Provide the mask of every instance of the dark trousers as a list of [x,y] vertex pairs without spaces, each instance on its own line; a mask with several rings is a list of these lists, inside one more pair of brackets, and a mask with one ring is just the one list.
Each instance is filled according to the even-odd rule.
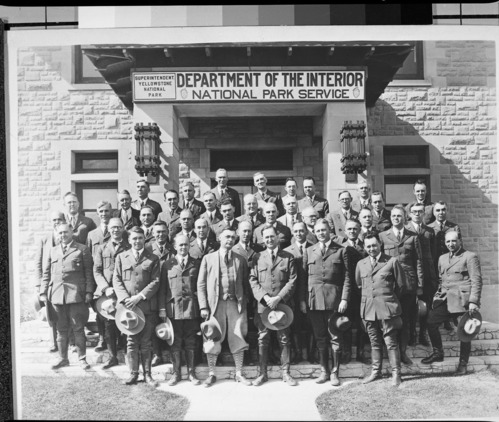
[[182,349],[182,342],[186,350],[195,350],[196,346],[196,334],[199,329],[199,322],[197,318],[195,319],[187,319],[183,320],[179,319],[171,319],[172,324],[174,333],[174,341],[171,347],[171,352],[180,352]]
[[428,327],[428,333],[433,347],[442,351],[443,346],[441,337],[439,329],[440,324],[444,322],[449,321],[454,318],[458,317],[464,314],[464,312],[456,313],[449,313],[447,305],[447,300],[444,300],[437,306],[433,309],[430,310],[427,321]]
[[140,350],[143,355],[147,355],[152,349],[152,337],[155,328],[156,314],[145,314],[145,325],[142,331],[137,334],[127,336],[127,349],[129,353],[137,354]]
[[401,317],[396,317],[391,320],[386,320],[364,321],[367,333],[368,333],[372,349],[383,350],[383,343],[385,343],[388,350],[395,350],[399,347],[398,338],[398,330],[394,328],[394,319]]
[[416,293],[404,294],[406,295],[401,296],[400,301],[402,313],[401,315],[402,321],[402,327],[399,333],[399,341],[402,352],[407,348],[409,341],[411,325],[415,325],[417,317],[417,312]]
[[[254,321],[256,326],[258,330],[258,343],[260,347],[263,346],[268,347],[270,343],[271,335],[273,330],[271,330],[264,325],[261,319],[261,313],[255,313]],[[281,347],[290,345],[290,326],[282,330],[275,330],[280,345]]]
[[84,330],[85,325],[88,321],[89,315],[89,309],[87,304],[83,302],[77,303],[60,305],[52,304],[57,318],[57,340],[63,342],[67,347],[68,341],[68,332],[70,328],[72,329],[79,358],[84,358],[86,355],[86,338]]
[[105,338],[107,345],[108,350],[113,357],[117,357],[117,352],[119,335],[119,331],[116,325],[115,320],[111,319],[104,319],[104,326]]
[[320,350],[327,350],[328,346],[328,342],[332,345],[332,350],[336,352],[340,350],[340,339],[338,336],[330,334],[328,328],[328,321],[330,317],[334,314],[334,310],[311,310],[308,312],[314,335],[316,339],[317,347]]

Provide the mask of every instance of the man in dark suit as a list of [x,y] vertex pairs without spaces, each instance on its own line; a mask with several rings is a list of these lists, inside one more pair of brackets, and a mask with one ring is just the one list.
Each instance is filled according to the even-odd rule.
[[274,192],[267,189],[267,178],[262,172],[258,172],[253,175],[254,185],[257,189],[255,196],[259,204],[259,208],[263,210],[265,203],[273,203],[277,206],[278,213],[277,217],[284,215],[285,211],[283,206],[281,197],[280,193]]
[[[112,282],[116,259],[117,255],[131,248],[127,241],[123,238],[124,229],[122,220],[119,218],[111,218],[108,224],[108,228],[110,235],[109,241],[100,245],[93,257],[94,261],[93,270],[94,277],[96,284],[96,289],[94,293],[94,301],[102,296],[110,298],[115,296],[114,290]],[[98,313],[97,318],[102,318],[104,327],[105,342],[110,355],[108,361],[104,363],[102,368],[106,369],[119,364],[117,354],[118,346],[119,332],[114,319],[106,319]]]
[[121,218],[124,225],[124,230],[127,230],[135,226],[140,226],[140,211],[131,207],[131,196],[128,190],[123,190],[118,192],[117,196],[119,207],[119,209],[113,212],[113,217]]
[[[293,308],[294,318],[291,327],[292,353],[292,363],[299,363],[304,359],[315,364],[315,360],[313,356],[315,348],[315,340],[313,337],[312,329],[307,317],[300,309],[300,295],[301,291],[298,284],[304,282],[303,255],[306,249],[313,245],[307,239],[308,228],[304,222],[297,222],[293,227],[293,240],[290,246],[283,250],[290,253],[294,256],[298,275],[296,283],[293,304]],[[306,352],[306,357],[303,356],[303,348]]]
[[232,251],[236,236],[234,231],[226,229],[220,235],[220,249],[203,257],[200,268],[197,285],[200,314],[203,319],[207,320],[210,316],[217,320],[221,330],[221,341],[215,341],[213,346],[206,352],[209,371],[208,377],[204,383],[207,388],[216,382],[215,369],[217,357],[221,349],[221,343],[227,335],[230,350],[235,362],[235,380],[247,386],[253,385],[245,378],[242,371],[244,352],[249,347],[245,339],[247,332],[247,314],[246,310],[249,286],[248,281],[248,267],[245,259]]
[[57,342],[59,354],[59,360],[51,366],[53,370],[69,365],[68,354],[68,331],[71,326],[73,332],[80,365],[85,370],[91,368],[86,360],[86,340],[84,328],[89,316],[88,305],[91,301],[95,287],[92,272],[92,257],[89,249],[84,245],[72,240],[73,233],[70,225],[66,223],[58,224],[56,229],[60,244],[52,247],[44,268],[42,282],[40,288],[40,300],[44,302],[50,301],[55,312],[57,323]]
[[196,238],[196,234],[194,228],[194,220],[193,215],[191,211],[186,209],[183,209],[180,214],[179,220],[180,222],[180,229],[179,233],[183,234],[188,238],[190,242]]
[[194,229],[196,237],[190,241],[189,255],[195,259],[201,260],[203,256],[204,256],[219,249],[220,245],[215,239],[215,236],[212,231],[211,231],[207,221],[203,218],[199,218],[194,224]]
[[283,200],[283,204],[286,211],[287,212],[276,220],[280,222],[291,230],[292,230],[295,223],[302,221],[301,213],[298,212],[298,204],[296,198],[288,196]]
[[159,294],[159,317],[165,321],[167,316],[171,321],[174,333],[174,339],[171,348],[172,353],[173,373],[168,383],[169,386],[175,386],[181,379],[181,353],[184,348],[188,372],[188,378],[195,386],[200,384],[195,373],[196,334],[199,330],[199,306],[197,298],[197,283],[200,261],[193,258],[189,255],[189,249],[190,241],[183,233],[178,233],[174,241],[174,246],[177,253],[169,257],[162,266],[161,273],[161,280]]
[[298,201],[298,206],[300,213],[306,208],[311,206],[316,210],[318,214],[318,218],[324,218],[329,212],[329,205],[328,200],[316,194],[315,189],[315,181],[313,177],[305,177],[303,181],[303,189],[305,196]]
[[368,235],[364,240],[364,246],[369,256],[359,261],[356,267],[356,285],[361,291],[362,298],[360,312],[370,339],[371,347],[372,371],[370,375],[364,379],[363,383],[369,383],[382,377],[383,339],[387,349],[390,365],[392,369],[392,385],[397,386],[401,384],[401,363],[398,339],[398,330],[402,323],[400,316],[402,312],[399,297],[406,287],[405,274],[398,260],[381,252],[380,242],[375,235]]
[[345,190],[339,193],[338,198],[340,204],[340,208],[331,212],[326,216],[326,220],[330,226],[332,231],[336,236],[345,238],[344,229],[345,224],[348,219],[358,219],[358,212],[351,208],[351,204],[352,198],[350,192]]
[[154,212],[153,208],[148,205],[146,205],[141,208],[140,213],[140,218],[141,224],[140,228],[143,230],[145,238],[144,240],[146,245],[154,240],[153,225],[155,221]]
[[365,181],[361,181],[357,186],[358,193],[358,197],[353,200],[351,206],[355,210],[360,213],[363,208],[372,209],[371,198],[371,189],[369,184]]
[[[258,329],[258,339],[260,363],[260,374],[253,382],[254,386],[259,386],[268,381],[267,368],[271,331],[262,323],[262,314],[267,307],[274,311],[281,301],[291,307],[297,275],[293,254],[281,250],[278,246],[277,234],[273,226],[264,225],[263,234],[266,250],[256,255],[250,275],[249,282],[258,305],[255,315],[255,323]],[[283,381],[295,387],[297,383],[289,373],[290,365],[290,327],[276,331],[281,348],[281,365]]]
[[199,216],[205,219],[208,223],[209,227],[210,226],[219,222],[223,219],[222,215],[217,207],[217,202],[215,194],[211,191],[208,191],[203,194],[203,200],[206,211]]
[[244,196],[243,200],[245,213],[236,219],[240,222],[247,221],[251,223],[253,231],[261,225],[265,223],[265,218],[260,214],[258,202],[254,194],[249,193]]
[[163,221],[167,224],[169,232],[169,242],[173,244],[173,239],[180,230],[180,223],[179,219],[181,210],[183,209],[178,206],[179,202],[179,193],[175,190],[169,190],[164,193],[165,201],[167,204],[167,209],[159,214],[157,220]]
[[385,208],[384,197],[383,192],[377,191],[372,194],[371,198],[372,210],[373,221],[373,225],[377,228],[378,232],[382,232],[388,230],[391,226],[391,221],[390,212]]
[[69,192],[64,195],[65,217],[66,222],[71,225],[73,232],[73,238],[77,243],[86,244],[88,233],[96,228],[95,222],[90,218],[86,217],[79,212],[80,203],[75,193]]
[[403,207],[397,205],[392,208],[391,213],[392,228],[379,234],[379,238],[382,244],[382,249],[385,254],[397,258],[403,269],[406,275],[407,287],[400,297],[400,301],[402,310],[402,319],[403,325],[400,331],[400,354],[402,363],[409,365],[412,363],[411,359],[406,355],[406,351],[410,335],[410,321],[417,313],[416,295],[422,297],[423,293],[424,278],[422,252],[420,242],[417,236],[414,232],[408,230],[404,227],[405,223],[405,211]]
[[129,242],[132,248],[119,254],[116,259],[115,270],[113,276],[113,286],[118,302],[131,310],[138,306],[145,315],[145,326],[139,333],[127,336],[127,358],[131,374],[129,378],[123,383],[127,385],[137,384],[139,371],[139,351],[141,357],[144,376],[144,381],[148,384],[155,387],[156,383],[151,375],[152,354],[151,349],[151,338],[154,334],[155,324],[158,314],[157,294],[160,282],[160,259],[145,247],[145,238],[143,230],[137,226],[129,230]]
[[207,210],[206,209],[203,203],[194,197],[195,195],[195,190],[194,185],[190,182],[186,182],[182,188],[183,199],[182,204],[180,204],[181,208],[191,211],[194,220],[198,220],[196,219]]
[[[99,226],[88,234],[87,241],[87,246],[91,252],[94,260],[99,248],[111,239],[111,234],[108,229],[108,224],[112,214],[112,205],[107,201],[100,201],[97,205],[97,212],[100,222]],[[96,321],[99,338],[98,344],[95,348],[95,351],[99,352],[106,349],[105,333],[105,328],[106,318],[96,311],[96,301],[100,295],[97,291],[91,304],[93,309],[96,313]]]
[[137,189],[138,199],[134,200],[131,205],[133,208],[140,211],[141,208],[146,205],[150,206],[153,210],[154,214],[154,219],[156,220],[158,216],[162,211],[161,205],[157,202],[149,198],[148,196],[150,192],[150,187],[149,183],[145,180],[139,180],[136,184]]
[[214,233],[216,237],[216,241],[220,242],[220,235],[225,229],[229,229],[233,231],[237,231],[237,229],[239,222],[235,219],[234,214],[234,207],[230,200],[226,199],[220,206],[220,210],[223,217],[223,220],[211,226],[211,229]]
[[[308,207],[301,211],[303,221],[306,225],[307,230],[306,233],[306,238],[307,242],[313,244],[317,243],[317,239],[314,232],[314,227],[317,221],[318,217],[317,211],[312,207]],[[293,243],[295,239],[292,239]]]
[[373,223],[372,211],[368,208],[362,208],[359,213],[358,218],[360,225],[360,229],[358,235],[359,240],[363,241],[364,238],[369,234],[377,234],[380,232]]
[[[446,233],[445,240],[449,253],[441,256],[439,260],[438,272],[440,279],[439,289],[433,301],[433,309],[430,310],[428,318],[428,332],[434,352],[428,357],[421,360],[422,364],[430,364],[434,362],[440,362],[444,360],[443,349],[439,326],[442,322],[462,315],[466,312],[473,313],[479,310],[482,286],[481,268],[478,256],[474,253],[464,249],[458,232],[450,230]],[[466,375],[471,348],[471,342],[460,342],[459,363],[455,375]]]
[[[431,309],[432,299],[438,287],[438,281],[433,260],[435,254],[434,250],[435,244],[434,238],[435,234],[433,230],[422,222],[424,213],[424,206],[421,204],[414,204],[411,208],[411,221],[407,223],[406,228],[417,234],[421,247],[424,279],[423,288],[423,300],[426,302],[428,309]],[[430,346],[426,336],[427,326],[426,322],[427,316],[419,318],[419,345]],[[409,345],[415,345],[416,341],[416,317],[411,321]],[[418,315],[412,315],[415,317]]]
[[411,207],[414,203],[421,204],[424,206],[425,212],[423,218],[423,223],[427,225],[435,221],[435,217],[433,211],[433,204],[427,197],[427,190],[426,183],[423,179],[419,179],[414,183],[413,190],[416,200],[411,202],[405,206],[405,210],[407,215],[409,215]]
[[297,188],[297,184],[294,178],[290,177],[288,177],[285,183],[285,187],[286,195],[281,198],[284,204],[285,199],[290,198],[294,198],[298,203]]
[[[342,313],[346,312],[350,296],[351,284],[349,270],[349,248],[345,248],[331,240],[329,224],[323,219],[319,219],[314,228],[318,243],[307,248],[303,258],[304,282],[299,284],[302,290],[300,304],[302,312],[308,312],[316,340],[319,353],[321,372],[320,376],[316,379],[316,383],[324,383],[330,379],[333,386],[340,386],[339,375],[341,342],[340,337],[328,331],[328,322],[335,312]],[[330,342],[332,350],[332,372],[329,368],[329,355],[327,346]]]
[[[277,234],[280,248],[283,249],[290,245],[291,241],[291,230],[287,227],[281,223],[277,221],[277,215],[278,211],[276,205],[273,203],[268,203],[264,205],[263,212],[264,216],[266,220],[266,225],[271,225],[276,229]],[[265,247],[265,243],[263,237],[263,228],[265,225],[261,225],[254,231],[253,235],[254,243],[258,243],[263,247]]]
[[[37,245],[35,260],[36,273],[35,292],[36,297],[40,294],[40,287],[42,283],[44,265],[46,265],[52,248],[60,243],[60,240],[57,235],[57,226],[60,224],[65,223],[65,218],[63,213],[58,211],[53,211],[50,215],[50,221],[52,225],[52,230],[40,239]],[[56,321],[52,304],[47,299],[45,308],[47,321],[50,327],[50,335],[51,345],[49,349],[50,352],[56,352],[58,349],[56,340],[57,336]]]
[[226,169],[221,168],[216,171],[215,178],[217,182],[217,186],[210,191],[214,193],[217,200],[217,206],[220,210],[221,205],[225,200],[229,199],[234,207],[234,213],[235,217],[241,216],[241,203],[240,199],[239,194],[236,190],[227,186],[229,180],[228,175]]

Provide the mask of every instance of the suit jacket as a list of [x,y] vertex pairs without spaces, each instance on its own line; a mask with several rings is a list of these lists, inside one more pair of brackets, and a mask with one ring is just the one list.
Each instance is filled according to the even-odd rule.
[[180,201],[179,206],[183,209],[189,209],[193,215],[193,216],[195,222],[206,210],[204,203],[195,198],[190,206],[191,207],[186,208],[184,200]]
[[93,258],[96,253],[98,248],[102,245],[106,243],[111,239],[111,235],[109,231],[107,233],[105,237],[104,234],[100,226],[99,226],[88,234],[87,241],[87,246],[91,252]]
[[[310,232],[307,228],[306,240],[308,244],[309,243],[312,245],[317,243],[318,242],[317,238],[314,233]],[[293,235],[290,243],[293,244],[297,241],[296,240]]]
[[452,230],[457,231],[460,239],[461,239],[461,232],[460,227],[456,224],[449,221],[445,221],[444,227],[440,228],[440,223],[435,220],[435,221],[428,225],[428,227],[433,229],[435,233],[434,242],[434,260],[435,266],[438,272],[438,265],[439,257],[449,252],[445,244],[445,235],[448,231]]
[[169,234],[169,242],[172,243],[175,236],[181,230],[180,221],[179,217],[182,210],[179,206],[172,215],[169,209],[160,213],[157,218],[157,221],[163,221],[167,223]]
[[117,256],[115,264],[115,270],[113,276],[113,285],[117,298],[118,303],[123,303],[125,299],[137,294],[142,293],[146,298],[146,300],[141,300],[137,306],[146,314],[150,314],[158,310],[157,301],[157,293],[159,289],[160,279],[160,259],[145,247],[137,263],[131,248],[123,252]]
[[[226,220],[223,220],[211,226],[211,230],[215,235],[216,241],[219,242],[220,240],[220,235],[226,227],[227,225],[225,221]],[[236,243],[238,240],[237,231],[238,227],[239,223],[235,218],[230,226],[231,230],[232,230],[236,231]]]
[[367,232],[363,232],[362,227],[359,232],[358,239],[363,242],[365,237],[369,234],[378,235],[379,235],[380,231],[378,230],[374,224],[373,224]]
[[379,232],[382,232],[388,230],[392,225],[391,220],[391,216],[390,211],[389,211],[385,208],[384,207],[379,218],[375,211],[372,211],[373,221],[372,225],[377,228]]
[[247,260],[248,267],[250,271],[253,266],[253,260],[256,255],[266,249],[258,244],[251,242],[248,251],[243,247],[239,241],[232,249],[236,253],[240,255]]
[[299,212],[302,212],[306,208],[312,206],[318,213],[320,218],[324,218],[329,212],[329,205],[328,200],[317,195],[315,195],[312,203],[306,196],[298,201]]
[[424,282],[423,287],[432,295],[438,287],[438,279],[433,258],[435,255],[435,239],[434,241],[435,234],[433,229],[423,224],[422,223],[418,232],[410,221],[406,226],[407,230],[413,231],[417,236],[421,245]]
[[[97,227],[93,219],[86,217],[79,212],[78,218],[74,227],[73,228],[73,240],[81,244],[86,244],[87,240],[88,233],[93,230]],[[65,217],[67,222],[70,222],[67,215]]]
[[416,293],[417,288],[423,288],[424,280],[422,253],[420,241],[415,233],[404,228],[400,243],[397,239],[392,229],[380,233],[379,237],[382,244],[382,251],[389,256],[396,257],[404,270],[406,276],[407,286],[408,290],[401,293]]
[[123,240],[120,244],[117,250],[115,250],[112,241],[104,244],[98,247],[96,252],[94,255],[93,273],[96,284],[96,289],[94,293],[94,298],[100,297],[108,287],[112,287],[113,275],[115,266],[115,262],[117,255],[127,250],[131,249],[131,247],[127,241]]
[[205,251],[201,251],[197,238],[191,241],[190,244],[189,255],[194,259],[201,260],[204,256],[208,254],[216,251],[220,248],[220,244],[215,240],[208,237],[206,241]]
[[240,199],[239,194],[234,188],[226,187],[225,195],[221,196],[217,186],[210,190],[210,191],[214,193],[217,201],[217,208],[220,209],[220,205],[225,199],[230,198],[235,209],[234,214],[236,218],[241,215],[241,203]]
[[[205,309],[209,310],[212,316],[215,312],[218,304],[221,272],[220,265],[221,254],[220,256],[220,250],[204,256],[201,262],[197,284],[198,296],[200,310]],[[235,283],[235,293],[238,303],[237,305],[239,313],[244,312],[247,304],[249,287],[248,282],[248,267],[245,259],[236,253],[232,252],[232,257],[234,264],[236,274]]]
[[397,259],[382,253],[374,268],[372,268],[370,257],[366,257],[359,261],[356,267],[355,278],[358,288],[361,289],[361,301],[360,314],[363,320],[367,321],[384,320],[391,319],[402,314],[401,307],[399,300],[402,291],[406,290],[406,286],[405,273]]
[[[345,225],[347,220],[342,211],[340,210],[335,210],[330,213],[325,217],[335,235],[339,237],[347,237],[344,231]],[[350,219],[358,220],[358,212],[350,208]]]
[[84,245],[73,241],[65,254],[63,254],[61,245],[52,247],[43,272],[43,276],[40,291],[46,294],[48,299],[52,304],[59,305],[85,302],[86,293],[94,294],[95,286],[92,274],[92,257],[89,249]]
[[288,252],[292,254],[295,260],[297,275],[297,279],[295,283],[295,288],[294,297],[295,307],[299,305],[300,299],[300,295],[306,287],[301,285],[305,280],[305,276],[303,266],[303,255],[306,249],[313,244],[307,241],[306,240],[303,250],[303,254],[301,254],[299,248],[294,240],[284,251]]
[[244,214],[238,217],[237,219],[239,223],[246,221],[250,222],[251,223],[253,227],[253,231],[258,227],[265,223],[265,217],[264,217],[258,212],[257,211],[256,217],[256,221],[254,222],[252,218],[248,215]]
[[279,295],[284,303],[290,304],[292,300],[295,288],[297,277],[297,272],[294,257],[291,253],[278,249],[275,260],[273,263],[267,250],[257,254],[254,259],[254,265],[250,273],[249,281],[253,294],[258,304],[257,313],[262,313],[267,307],[263,299],[266,294],[272,297]]
[[187,263],[183,270],[180,266],[175,255],[170,255],[163,263],[161,270],[159,297],[159,309],[166,309],[167,317],[178,320],[193,319],[200,317],[197,290],[197,282],[199,270],[199,261],[189,256]]
[[153,232],[153,228],[152,224],[148,229],[149,231],[148,235],[145,228],[141,225],[140,227],[144,230],[145,236],[145,243],[146,245],[150,243],[155,241],[155,238]]
[[469,303],[473,303],[480,307],[482,284],[481,268],[478,256],[474,253],[461,248],[452,259],[450,253],[444,254],[439,258],[438,271],[440,279],[440,283],[441,299],[446,299],[449,313],[458,313],[465,312],[468,308]]
[[[433,208],[434,204],[432,203],[433,202],[425,201],[424,214],[423,219],[423,223],[427,225],[431,223],[436,220],[436,218],[433,213]],[[409,221],[411,220],[410,215],[410,209],[416,202],[417,201],[413,201],[406,205],[405,209],[407,216],[407,220]]]
[[[278,221],[276,221],[276,227],[277,235],[279,239],[279,248],[284,249],[291,244],[291,236],[292,238],[291,230],[286,226]],[[266,225],[264,224],[255,229],[253,233],[253,242],[259,244],[263,247],[266,248],[263,238],[263,229]]]
[[306,249],[303,258],[303,266],[305,279],[302,292],[300,296],[302,301],[308,301],[309,310],[337,310],[341,300],[349,301],[352,281],[348,272],[350,255],[349,248],[345,248],[331,240],[329,247],[326,251],[324,256],[322,255],[320,243],[313,245]]
[[39,294],[39,290],[42,280],[44,267],[46,266],[49,259],[51,249],[60,243],[55,237],[53,231],[44,236],[38,241],[37,246],[35,258],[35,272],[36,270],[35,289],[36,287]]
[[212,220],[210,220],[210,218],[208,215],[208,211],[206,211],[199,216],[199,218],[202,218],[206,220],[210,226],[219,222],[223,220],[223,217],[218,208],[214,211],[214,215]]
[[153,241],[148,243],[145,247],[160,259],[160,263],[163,263],[171,253],[175,254],[175,251],[172,245],[167,242],[165,243],[163,253],[161,253],[160,248],[156,241]]
[[[293,227],[293,223],[288,223],[288,215],[287,213],[277,219],[277,221],[278,221],[289,228],[292,232]],[[302,219],[301,213],[298,212],[295,216],[295,224],[296,222],[300,222],[304,221]]]
[[140,213],[137,209],[131,208],[131,214],[132,212],[131,218],[125,221],[123,221],[121,214],[122,209],[119,209],[113,212],[113,218],[121,218],[123,222],[124,228],[125,230],[129,230],[132,227],[141,225],[140,218]]
[[265,199],[258,190],[255,194],[254,194],[258,201],[259,207],[263,209],[263,205],[266,203],[275,203],[278,211],[278,217],[284,215],[285,211],[282,201],[280,193],[274,192],[267,189]]
[[366,208],[372,210],[372,207],[371,200],[369,197],[367,207],[362,206],[360,197],[356,197],[358,198],[353,199],[351,203],[351,208],[355,209],[359,213],[361,209]]
[[[159,214],[162,212],[162,208],[160,204],[157,202],[149,198],[146,199],[146,203],[145,205],[152,207],[156,219],[157,219]],[[141,207],[142,208],[141,204],[142,200],[138,199],[133,200],[131,203],[131,207],[135,209],[140,211]]]

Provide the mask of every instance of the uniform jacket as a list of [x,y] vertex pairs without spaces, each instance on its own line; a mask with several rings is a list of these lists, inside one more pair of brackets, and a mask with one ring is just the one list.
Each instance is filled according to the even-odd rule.
[[[156,220],[157,219],[159,214],[162,212],[162,208],[160,204],[157,202],[147,197],[145,206],[146,205],[150,206],[153,209]],[[137,199],[132,201],[131,203],[131,207],[135,209],[140,211],[141,207],[142,209],[141,202],[143,201],[139,198]]]
[[[317,243],[318,242],[317,238],[314,233],[307,229],[306,238],[307,243],[309,243],[312,245]],[[291,239],[291,244],[293,244],[297,241],[296,240],[293,235],[293,237]]]
[[305,281],[302,285],[303,289],[300,296],[302,301],[308,301],[309,310],[337,310],[340,302],[343,299],[348,301],[350,297],[351,283],[350,276],[348,270],[349,266],[350,252],[345,248],[331,240],[329,247],[326,251],[324,257],[322,254],[320,244],[318,243],[307,248],[303,257],[303,265]]
[[[432,202],[426,201],[424,203],[425,206],[424,209],[423,223],[427,225],[431,223],[436,220],[436,218],[433,213],[433,208],[434,204]],[[413,201],[406,205],[405,209],[407,216],[407,218],[408,222],[411,218],[410,217],[410,209],[416,202],[417,201]]]
[[145,227],[141,226],[138,226],[144,230],[145,240],[144,240],[146,245],[155,241],[155,238],[153,232],[153,225],[151,225],[147,230],[150,232],[147,234]]
[[146,315],[158,310],[157,301],[157,293],[159,289],[160,263],[160,259],[145,247],[137,263],[131,248],[117,256],[115,264],[115,270],[113,276],[113,285],[117,298],[118,303],[123,303],[125,299],[137,294],[142,293],[146,298],[146,300],[141,300],[138,305]]
[[[291,241],[292,234],[290,229],[286,226],[278,221],[275,222],[276,226],[277,235],[279,239],[279,248],[284,249],[290,245]],[[265,248],[263,237],[263,230],[266,224],[263,224],[253,231],[253,239],[254,243],[258,243]]]
[[379,234],[379,237],[382,244],[381,250],[389,256],[396,257],[404,270],[406,277],[408,290],[401,293],[416,293],[417,288],[423,288],[424,283],[423,260],[422,249],[418,237],[415,233],[404,228],[400,243],[397,239],[392,229],[386,231]]
[[186,205],[184,200],[180,201],[179,205],[182,209],[186,209],[190,210],[193,216],[195,222],[206,210],[204,203],[195,198],[194,199],[192,203],[189,207],[184,206]]
[[253,260],[256,255],[257,254],[265,249],[263,246],[250,242],[249,248],[248,250],[244,249],[240,242],[238,242],[232,249],[234,252],[240,255],[244,258],[246,259],[248,266],[249,269],[251,269],[253,265]]
[[372,210],[373,207],[372,206],[370,197],[368,200],[368,204],[367,207],[361,205],[361,201],[360,197],[356,197],[358,198],[353,199],[351,203],[351,208],[355,209],[359,213],[361,209],[366,208]]
[[88,234],[87,241],[87,246],[91,252],[93,258],[96,253],[98,248],[102,245],[106,243],[111,239],[111,235],[109,231],[107,233],[105,237],[104,234],[100,226],[99,226]]
[[256,255],[254,259],[254,265],[250,272],[249,282],[254,296],[258,304],[257,312],[262,313],[267,306],[263,304],[263,298],[266,294],[272,297],[279,295],[282,299],[282,302],[289,304],[293,297],[297,278],[297,273],[295,261],[293,255],[287,251],[277,250],[275,261],[272,261],[268,251],[266,250]]
[[440,227],[440,223],[436,220],[427,226],[431,228],[435,231],[434,244],[434,262],[437,269],[438,269],[438,265],[439,257],[444,254],[448,253],[448,249],[445,244],[445,235],[448,231],[453,230],[458,232],[460,240],[461,238],[461,232],[460,227],[456,224],[449,221],[445,221],[443,228]]
[[53,304],[58,305],[84,302],[86,293],[93,293],[95,289],[92,273],[92,257],[89,249],[84,245],[73,241],[65,254],[63,254],[61,245],[52,247],[44,269],[40,291],[46,294],[49,301]]
[[144,247],[150,251],[160,259],[160,262],[164,262],[170,254],[175,253],[175,251],[172,245],[167,242],[165,243],[163,253],[161,253],[160,248],[156,241],[153,241],[148,244]]
[[250,215],[244,214],[237,218],[238,222],[240,223],[246,221],[250,222],[251,223],[253,227],[253,231],[258,227],[265,223],[265,218],[261,214],[257,212],[256,217],[256,221],[252,221],[254,220],[249,216]]
[[225,199],[230,198],[235,209],[234,216],[237,217],[241,215],[241,201],[238,193],[235,189],[228,187],[225,188],[225,195],[221,196],[217,186],[210,190],[210,191],[214,193],[217,201],[217,208],[220,209],[220,205]]
[[[204,256],[201,262],[197,284],[199,305],[200,309],[208,309],[212,315],[216,312],[219,296],[219,288],[221,272],[220,267],[220,250]],[[245,259],[233,251],[232,253],[236,275],[235,292],[238,304],[238,310],[240,314],[246,309],[249,288],[248,281],[248,266]]]
[[223,220],[223,217],[218,208],[212,213],[214,213],[212,221],[208,215],[208,211],[206,211],[199,216],[199,218],[202,218],[206,220],[210,226],[219,222]]
[[175,236],[181,229],[180,224],[180,214],[182,210],[180,207],[177,207],[172,216],[170,210],[162,211],[158,216],[157,221],[163,221],[167,223],[169,234],[169,241],[171,244]]
[[482,283],[481,269],[478,257],[474,252],[467,251],[462,248],[450,259],[450,253],[444,254],[439,258],[438,271],[440,279],[440,289],[443,295],[447,300],[447,308],[450,313],[454,313],[465,312],[470,302],[480,306]]
[[[220,235],[227,226],[227,224],[225,220],[223,220],[211,226],[211,230],[215,235],[217,243],[218,242],[220,241]],[[236,242],[237,240],[237,231],[239,223],[239,221],[235,219],[234,219],[231,224],[230,229],[235,231],[236,233]]]
[[96,252],[93,257],[94,261],[93,270],[94,279],[96,283],[96,289],[94,293],[94,298],[99,297],[104,294],[104,290],[112,286],[113,276],[115,266],[115,262],[117,255],[131,248],[131,246],[124,239],[120,244],[116,251],[112,241],[106,243],[98,247]]
[[259,207],[263,209],[263,205],[266,203],[273,203],[276,205],[278,212],[278,217],[283,215],[285,212],[280,193],[274,192],[268,189],[265,194],[265,198],[263,198],[262,194],[258,191],[254,194],[258,201]]
[[189,256],[184,269],[180,266],[175,255],[170,255],[163,263],[161,270],[159,297],[159,309],[165,309],[169,318],[180,320],[197,318],[200,316],[197,292],[197,283],[200,261]]
[[369,256],[359,261],[356,267],[355,278],[358,288],[361,289],[361,301],[360,314],[363,320],[370,321],[390,319],[401,314],[401,306],[399,300],[402,291],[406,289],[405,273],[397,259],[382,253],[374,268],[371,265],[371,261]]
[[435,255],[435,239],[434,241],[435,234],[433,229],[423,224],[421,224],[419,233],[415,228],[413,224],[410,221],[406,226],[407,229],[416,233],[421,246],[424,281],[424,286],[429,287],[433,287],[433,292],[438,286],[438,279],[433,258]]
[[374,224],[367,230],[369,231],[365,232],[361,228],[359,232],[358,239],[363,242],[365,237],[369,234],[378,235],[380,232],[376,227]]
[[36,275],[35,286],[38,290],[42,282],[43,274],[43,270],[46,265],[49,258],[50,252],[53,247],[59,244],[59,241],[55,238],[54,231],[52,231],[41,238],[37,244],[36,254],[35,259],[35,267]]
[[311,206],[318,212],[319,216],[318,218],[324,218],[329,212],[329,205],[328,200],[317,195],[315,195],[312,203],[307,196],[301,198],[298,202],[298,208],[300,213],[305,209]]
[[[124,227],[125,230],[129,230],[131,228],[135,226],[139,226],[141,225],[140,218],[140,213],[137,209],[131,208],[131,218],[125,221],[122,219]],[[121,208],[113,212],[113,218],[120,218],[122,217],[121,213],[122,209]]]
[[203,256],[216,251],[220,248],[220,244],[213,239],[207,238],[206,243],[205,250],[201,251],[197,238],[190,242],[189,255],[194,259],[201,260]]
[[[340,210],[333,211],[325,217],[335,235],[339,237],[347,237],[344,231],[345,225],[347,220],[342,211]],[[358,212],[350,208],[350,219],[358,220]]]
[[[81,244],[86,244],[88,234],[97,227],[93,219],[86,217],[79,213],[78,218],[74,227],[73,228],[73,240]],[[70,220],[68,219],[68,215],[66,215],[66,221],[70,224]]]
[[[297,275],[297,279],[295,283],[295,290],[294,295],[295,307],[300,301],[300,295],[303,291],[303,289],[307,287],[300,284],[305,282],[305,276],[303,266],[303,256],[300,252],[295,240],[283,251],[288,252],[292,254],[294,258]],[[313,245],[307,241],[303,247],[303,255],[306,249]]]
[[385,208],[383,208],[379,217],[373,209],[372,213],[373,219],[373,223],[371,224],[377,228],[379,232],[382,232],[387,230],[392,227],[391,218],[391,213]]
[[355,278],[355,274],[357,263],[362,259],[368,256],[367,252],[365,251],[363,242],[358,238],[355,247],[351,246],[347,239],[342,239],[341,243],[343,247],[350,247],[349,264],[348,271],[349,269],[349,275],[352,281],[351,286],[351,298],[355,293],[358,298],[360,295],[360,290],[357,290],[356,284],[352,282]]
[[[289,223],[288,225],[288,214],[284,214],[284,215],[278,218],[277,221],[278,221],[289,228],[291,231],[293,228],[293,223]],[[302,222],[302,218],[301,213],[297,212],[299,213],[295,214],[295,223],[298,222]]]

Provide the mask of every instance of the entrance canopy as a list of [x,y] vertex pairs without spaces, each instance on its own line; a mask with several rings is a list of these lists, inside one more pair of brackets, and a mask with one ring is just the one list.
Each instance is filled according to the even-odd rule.
[[245,70],[273,69],[302,70],[323,68],[346,69],[366,69],[366,107],[373,106],[412,50],[413,46],[407,42],[386,43],[376,42],[308,42],[306,43],[274,43],[270,44],[258,43],[241,45],[232,43],[173,45],[166,44],[144,45],[112,45],[82,46],[83,51],[129,110],[133,109],[133,100],[131,72],[190,69],[203,70],[222,69]]

